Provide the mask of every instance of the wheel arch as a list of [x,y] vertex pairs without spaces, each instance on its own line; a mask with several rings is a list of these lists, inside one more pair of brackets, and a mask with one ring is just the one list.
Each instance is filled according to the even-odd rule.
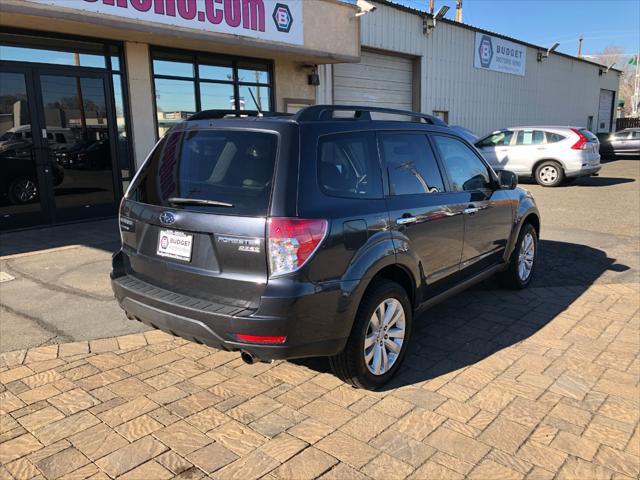
[[521,222],[520,231],[524,225],[528,223],[532,225],[535,230],[539,239],[540,236],[540,219],[539,215],[535,212],[530,212],[524,216]]
[[409,271],[403,265],[396,263],[394,264],[388,265],[382,268],[374,275],[366,286],[363,292],[366,292],[375,281],[379,279],[383,279],[393,281],[397,283],[404,288],[408,296],[412,306],[416,308],[416,286],[413,277]]

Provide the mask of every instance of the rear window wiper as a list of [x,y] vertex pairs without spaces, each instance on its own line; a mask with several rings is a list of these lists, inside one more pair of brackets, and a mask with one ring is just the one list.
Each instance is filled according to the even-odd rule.
[[200,199],[190,198],[170,197],[168,200],[169,203],[175,205],[204,205],[209,206],[228,207],[232,208],[235,205],[228,203],[214,200]]

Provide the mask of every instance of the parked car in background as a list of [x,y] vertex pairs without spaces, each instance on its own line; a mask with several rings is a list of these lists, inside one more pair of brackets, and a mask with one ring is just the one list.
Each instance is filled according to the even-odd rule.
[[[3,169],[0,178],[0,201],[7,199],[11,204],[18,205],[25,204],[37,201],[39,197],[38,179],[34,148],[30,138],[22,141],[13,141],[9,144],[5,144],[4,149],[0,148],[0,163]],[[58,186],[64,181],[64,171],[62,167],[53,162],[50,169],[53,185]]]
[[514,127],[493,132],[476,142],[476,146],[494,169],[506,169],[514,172],[520,177],[533,178],[539,185],[552,187],[560,185],[563,181],[596,174],[601,169],[598,137],[585,128],[572,127],[532,126],[530,127]]
[[74,144],[68,149],[58,150],[55,155],[58,163],[65,168],[88,169],[99,169],[110,168],[110,150],[108,140],[93,140]]
[[634,156],[640,158],[640,128],[628,128],[612,134],[609,138],[609,142],[612,153],[616,156]]
[[[305,108],[292,117],[225,118],[219,111],[202,112],[174,126],[158,143],[128,189],[120,208],[121,250],[113,256],[112,287],[128,317],[195,342],[238,352],[246,362],[327,355],[336,375],[355,386],[373,389],[385,384],[398,369],[406,353],[415,311],[428,307],[493,274],[500,274],[508,287],[526,288],[534,274],[541,220],[531,193],[517,187],[517,175],[507,171],[495,172],[472,146],[437,118],[417,113],[365,107],[319,105]],[[371,112],[419,118],[420,122],[372,120]]]
[[461,126],[455,125],[450,127],[453,130],[459,135],[470,143],[474,144],[480,137],[470,130]]

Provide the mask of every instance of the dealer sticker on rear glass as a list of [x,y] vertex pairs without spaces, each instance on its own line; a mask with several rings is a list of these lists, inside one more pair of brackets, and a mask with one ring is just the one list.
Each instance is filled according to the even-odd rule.
[[170,230],[160,230],[158,240],[157,255],[165,257],[173,258],[185,261],[190,261],[191,257],[193,240],[193,235],[178,231]]

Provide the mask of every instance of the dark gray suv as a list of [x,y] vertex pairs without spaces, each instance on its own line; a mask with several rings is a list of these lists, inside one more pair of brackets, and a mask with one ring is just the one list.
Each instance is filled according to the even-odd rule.
[[[122,247],[113,257],[112,287],[128,317],[189,340],[227,350],[239,351],[246,362],[327,355],[336,375],[355,386],[374,389],[391,379],[405,356],[416,312],[498,272],[508,285],[522,289],[530,283],[535,267],[541,219],[531,194],[517,187],[514,173],[493,171],[476,149],[437,118],[411,112],[352,106],[311,106],[294,115],[226,118],[223,112],[202,112],[176,126],[159,141],[130,186],[120,208]],[[407,120],[393,121],[393,115]]]

